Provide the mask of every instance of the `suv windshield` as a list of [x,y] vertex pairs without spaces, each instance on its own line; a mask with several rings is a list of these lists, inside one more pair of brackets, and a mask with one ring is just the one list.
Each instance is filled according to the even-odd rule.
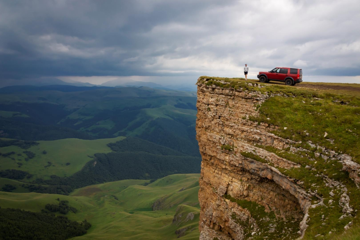
[[268,72],[277,72],[275,71],[279,68],[275,68],[270,71]]

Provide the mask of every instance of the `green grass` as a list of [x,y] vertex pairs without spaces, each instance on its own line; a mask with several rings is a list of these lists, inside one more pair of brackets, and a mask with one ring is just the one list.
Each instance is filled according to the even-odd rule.
[[162,106],[164,107],[156,108],[149,108],[143,109],[143,112],[145,112],[145,114],[153,118],[153,119],[160,118],[165,118],[170,119],[172,118],[166,115],[166,114],[168,111],[168,107],[166,106]]
[[103,120],[98,122],[94,125],[87,129],[89,130],[90,130],[90,131],[98,128],[110,130],[111,129],[115,126],[115,123],[111,120]]
[[26,188],[22,187],[22,185],[23,183],[16,180],[9,179],[5,178],[0,178],[0,191],[2,191],[2,188],[7,184],[9,184],[17,188],[11,192],[18,193],[25,193],[30,191]]
[[234,146],[226,144],[222,144],[224,145],[221,145],[221,150],[233,151],[234,150]]
[[266,160],[262,158],[257,155],[254,154],[250,152],[241,152],[241,155],[247,158],[250,158],[257,161],[264,163],[268,163],[268,161],[266,161]]
[[[61,177],[69,176],[81,170],[87,162],[92,160],[93,153],[108,153],[112,150],[106,145],[109,143],[113,143],[124,139],[125,137],[114,138],[93,140],[69,139],[65,139],[50,141],[38,141],[40,145],[33,146],[26,150],[34,153],[35,157],[26,161],[27,156],[23,153],[25,150],[16,146],[12,146],[0,148],[1,153],[15,152],[15,154],[8,157],[0,156],[1,165],[0,166],[0,170],[11,169],[16,169],[29,172],[35,176],[29,180],[37,178],[49,179],[51,175],[55,175]],[[19,167],[18,163],[23,164]],[[43,154],[45,150],[47,154]]]
[[305,148],[310,148],[306,141],[311,141],[320,145],[338,152],[340,151],[345,152],[353,157],[360,162],[360,153],[358,150],[360,147],[360,142],[358,141],[360,134],[360,103],[359,99],[352,101],[347,105],[341,105],[334,100],[337,99],[333,96],[316,99],[297,96],[296,98],[284,97],[272,97],[262,104],[259,110],[260,116],[252,118],[253,121],[268,123],[280,127],[274,133],[279,136],[297,141],[302,141]]
[[[298,236],[297,231],[299,230],[299,226],[300,220],[292,219],[287,219],[287,221],[283,221],[280,217],[276,217],[274,211],[266,211],[264,206],[260,205],[255,202],[244,200],[235,199],[229,195],[225,195],[225,198],[231,201],[237,203],[241,207],[250,211],[251,217],[255,219],[257,224],[259,228],[256,235],[253,236],[252,239],[296,239]],[[256,230],[252,226],[253,224],[248,220],[250,219],[243,220],[234,213],[233,213],[232,217],[235,222],[240,225],[244,228],[244,234],[246,238],[252,237],[251,233]],[[273,231],[269,230],[273,227]]]
[[30,117],[25,114],[19,112],[7,111],[0,111],[0,117],[6,118],[17,117]]
[[[72,220],[81,221],[86,218],[92,225],[87,234],[83,236],[74,238],[75,239],[170,239],[177,239],[176,230],[186,227],[190,228],[181,239],[199,239],[198,225],[199,219],[199,206],[197,196],[199,187],[198,184],[199,174],[179,174],[165,177],[145,186],[148,180],[125,180],[89,186],[76,190],[69,196],[50,194],[28,193],[12,193],[0,192],[0,207],[7,207],[18,208],[30,211],[40,211],[48,203],[57,204],[56,198],[69,201],[69,205],[74,207],[79,210],[76,214],[72,213],[68,213],[68,217]],[[161,204],[163,209],[155,211],[152,210],[152,205],[159,199],[165,199]],[[185,221],[186,217],[191,211],[194,215],[194,219],[190,221]],[[175,215],[180,216],[175,224],[171,224]]]
[[335,235],[334,238],[336,240],[360,240],[360,228],[359,226],[356,226],[352,227],[343,233],[338,235]]

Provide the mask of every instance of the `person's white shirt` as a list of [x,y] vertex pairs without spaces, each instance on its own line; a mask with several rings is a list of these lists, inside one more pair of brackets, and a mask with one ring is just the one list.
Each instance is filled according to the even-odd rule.
[[244,72],[248,72],[249,67],[248,69],[247,65],[245,68],[244,66]]

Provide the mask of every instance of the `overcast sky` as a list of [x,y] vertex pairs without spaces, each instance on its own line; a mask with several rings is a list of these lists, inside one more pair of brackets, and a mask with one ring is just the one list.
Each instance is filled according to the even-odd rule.
[[360,0],[237,0],[111,0],[106,1],[90,0],[69,1],[65,0],[0,0],[0,80],[2,84],[14,84],[26,81],[57,79],[68,81],[78,81],[98,84],[119,79],[126,81],[151,81],[169,84],[181,82],[194,83],[199,75],[235,77],[243,77],[243,67],[246,62],[250,68],[250,76],[255,78],[258,71],[269,70],[277,66],[299,67],[303,69],[305,80],[360,82]]

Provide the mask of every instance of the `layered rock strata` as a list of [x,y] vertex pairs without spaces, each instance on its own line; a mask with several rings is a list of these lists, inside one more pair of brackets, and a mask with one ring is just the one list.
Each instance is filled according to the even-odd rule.
[[[303,236],[307,226],[309,208],[323,204],[321,197],[304,189],[301,184],[281,173],[278,169],[291,169],[301,167],[296,163],[292,162],[264,149],[267,145],[278,150],[289,149],[293,152],[307,150],[295,148],[293,141],[279,137],[269,132],[276,128],[266,124],[254,122],[248,119],[258,115],[258,107],[271,95],[257,91],[248,91],[244,89],[223,88],[219,86],[206,84],[206,78],[198,82],[198,91],[196,132],[202,159],[199,198],[201,208],[200,219],[200,239],[278,239],[295,239]],[[344,170],[348,169],[353,179],[357,182],[358,165],[346,157],[338,155],[344,163]],[[342,191],[345,211],[351,211],[345,189],[339,184],[339,191]],[[261,162],[247,155],[260,156]],[[317,204],[311,205],[314,198],[318,200]],[[325,151],[324,156],[334,154]]]

